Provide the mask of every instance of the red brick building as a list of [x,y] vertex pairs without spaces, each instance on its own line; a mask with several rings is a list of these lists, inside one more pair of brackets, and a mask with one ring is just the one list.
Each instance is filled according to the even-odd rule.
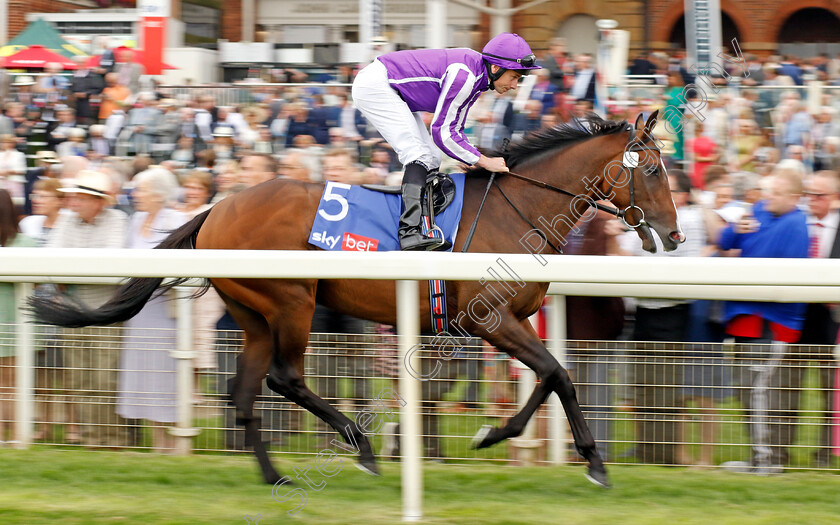
[[[680,48],[684,46],[684,0],[551,0],[517,13],[512,20],[513,30],[525,36],[535,49],[545,49],[550,38],[559,35],[569,36],[571,46],[580,45],[591,49],[596,39],[593,22],[601,17],[618,20],[619,28],[631,31],[631,48],[635,51],[645,48],[653,50]],[[803,50],[804,54],[827,51],[833,54],[840,52],[840,0],[721,0],[724,42],[738,37],[742,51],[768,54],[778,51]],[[9,0],[9,39],[26,26],[25,15],[30,12],[65,12],[97,6],[92,0]],[[225,0],[220,3],[219,37],[231,41],[242,40],[243,0]],[[487,37],[490,25],[488,15],[482,15],[475,33],[477,40],[482,41]],[[172,0],[174,17],[179,17],[181,0]],[[314,15],[311,24],[317,25],[324,22]],[[531,0],[512,0],[513,7]],[[258,8],[261,0],[252,0]],[[255,30],[261,25],[257,18]]]
[[65,1],[55,0],[8,0],[8,35],[9,39],[13,38],[27,26],[26,15],[30,13],[36,13],[40,12],[51,13],[57,13],[72,12],[76,10],[96,7],[95,3],[91,1],[80,0],[69,0]]
[[[788,44],[787,49],[797,49],[795,45],[813,44],[802,48],[836,53],[833,47],[840,43],[840,0],[720,0],[722,15],[722,29],[724,42],[729,42],[734,37],[738,38],[742,51],[764,55],[776,52],[782,44]],[[563,33],[570,20],[585,18],[593,21],[600,18],[611,18],[617,20],[620,28],[631,31],[631,49],[638,50],[644,48],[660,50],[682,47],[685,37],[684,0],[653,0],[645,1],[609,0],[552,0],[521,12],[514,16],[513,27],[537,47],[544,48],[549,38]],[[514,0],[514,4],[526,2]]]
[[242,36],[242,0],[226,0],[222,2],[221,23],[221,38],[233,42],[240,41]]
[[[12,0],[8,0],[8,23],[7,34],[10,41],[28,25],[26,16],[31,13],[69,13],[81,10],[105,7],[130,9],[136,7],[136,0]],[[181,6],[181,0],[170,0],[172,17],[180,20]],[[226,3],[236,3],[231,0],[226,0]]]

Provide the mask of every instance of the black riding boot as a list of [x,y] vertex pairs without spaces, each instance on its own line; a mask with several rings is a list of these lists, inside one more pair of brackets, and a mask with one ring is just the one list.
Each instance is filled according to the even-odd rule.
[[422,208],[421,204],[427,176],[427,169],[419,163],[410,163],[406,165],[402,183],[402,198],[404,206],[404,211],[399,220],[399,240],[402,251],[416,251],[431,250],[449,245],[447,242],[442,245],[440,240],[424,236],[421,232]]

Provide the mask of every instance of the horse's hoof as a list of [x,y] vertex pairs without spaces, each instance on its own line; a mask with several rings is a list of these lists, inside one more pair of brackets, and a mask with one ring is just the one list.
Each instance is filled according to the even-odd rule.
[[368,460],[361,460],[355,464],[357,468],[370,475],[375,476],[379,476],[381,475],[378,470],[378,467],[374,459]]
[[606,469],[602,466],[596,468],[590,465],[588,468],[588,472],[585,474],[587,479],[594,484],[600,487],[607,489],[612,487],[609,481]]
[[285,479],[284,483],[282,483],[283,486],[287,486],[294,487],[295,485],[293,481],[287,476],[281,476],[277,473],[269,473],[264,475],[264,480],[267,484],[274,485],[281,481]]
[[485,442],[490,434],[494,429],[494,427],[490,425],[483,425],[478,431],[471,441],[471,447],[474,449],[478,449],[485,448],[491,444]]

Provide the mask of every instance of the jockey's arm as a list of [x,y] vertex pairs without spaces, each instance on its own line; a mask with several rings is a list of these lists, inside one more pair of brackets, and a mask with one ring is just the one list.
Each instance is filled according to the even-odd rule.
[[476,77],[465,65],[451,64],[442,80],[444,88],[440,93],[437,107],[432,119],[430,130],[433,141],[441,150],[445,154],[468,165],[475,165],[480,161],[481,153],[468,140],[463,129],[463,118],[459,118],[469,111],[478,96],[473,96],[476,81]]

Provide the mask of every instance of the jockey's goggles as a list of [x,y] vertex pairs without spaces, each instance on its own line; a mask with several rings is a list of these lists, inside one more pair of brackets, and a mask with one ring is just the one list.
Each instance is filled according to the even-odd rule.
[[518,63],[527,68],[533,67],[536,63],[536,56],[532,53],[525,56],[521,58],[517,59],[490,54],[485,52],[483,55],[499,59]]

